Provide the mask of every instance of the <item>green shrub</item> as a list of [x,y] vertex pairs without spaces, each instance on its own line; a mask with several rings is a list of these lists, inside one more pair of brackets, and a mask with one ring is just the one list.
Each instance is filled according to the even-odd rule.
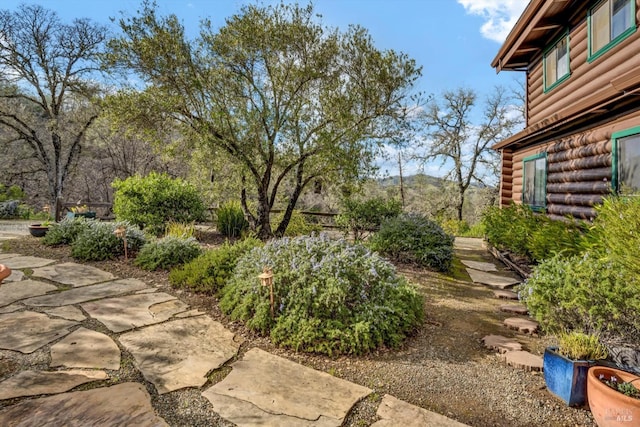
[[636,277],[640,276],[640,195],[630,196],[614,196],[606,198],[601,205],[596,206],[597,215],[590,230],[589,240],[585,245],[590,250],[604,256],[620,265],[625,273]]
[[398,217],[387,220],[382,225],[379,232],[371,238],[370,244],[373,249],[396,261],[427,267],[440,271],[449,271],[453,257],[453,236],[446,234],[439,225],[420,214],[403,214]]
[[[292,214],[286,230],[283,236],[294,237],[304,235],[308,235],[321,232],[323,228],[318,224],[314,224],[307,221],[303,214],[297,210],[293,210]],[[275,230],[282,220],[285,213],[281,213],[271,218],[272,230]]]
[[103,260],[112,259],[124,253],[124,248],[123,241],[114,234],[115,229],[120,226],[126,227],[127,246],[129,253],[137,251],[143,246],[146,240],[143,234],[138,227],[125,222],[111,223],[106,223],[95,221],[91,221],[88,228],[80,232],[72,243],[72,249],[71,253],[74,258],[85,261],[96,260]]
[[167,175],[153,172],[144,177],[138,176],[130,177],[124,180],[116,179],[112,184],[115,190],[113,210],[119,220],[126,220],[157,235],[163,233],[165,229],[165,223],[172,221],[184,223],[201,220],[205,212],[205,207],[195,186],[179,178],[172,178]]
[[14,219],[20,217],[20,200],[9,200],[0,202],[0,219]]
[[603,331],[632,340],[640,328],[640,279],[626,275],[615,262],[586,253],[582,256],[565,257],[560,254],[544,261],[535,267],[532,274],[521,287],[520,296],[533,316],[548,331],[567,329],[577,329],[587,331]]
[[482,222],[484,226],[487,240],[491,245],[501,250],[508,250],[517,255],[530,256],[527,245],[529,237],[537,227],[538,218],[528,206],[512,204],[510,206],[501,208],[493,206],[488,208],[483,214]]
[[198,242],[192,237],[188,238],[184,238],[172,236],[168,236],[145,244],[141,249],[135,261],[135,264],[146,270],[168,269],[174,266],[182,265],[192,260],[200,255],[202,251]]
[[220,233],[227,237],[239,237],[244,231],[248,229],[249,224],[245,218],[243,210],[239,202],[230,201],[223,204],[216,212],[217,220],[217,228]]
[[7,187],[0,183],[0,202],[16,200],[18,201],[23,199],[27,196],[22,189],[18,185],[14,185]]
[[[330,240],[324,236],[316,237],[305,237],[273,239],[262,248],[253,249],[240,259],[233,277],[222,290],[220,308],[232,318],[244,320],[249,328],[269,335],[275,344],[301,351],[331,354],[362,354],[383,345],[397,347],[413,329],[420,324],[423,317],[423,298],[398,275],[392,265],[362,245]],[[274,277],[275,318],[271,316],[269,289],[260,285],[258,277],[265,266],[273,269]]]
[[560,252],[564,252],[566,256],[576,255],[583,252],[585,235],[587,228],[583,223],[570,220],[565,221],[553,220],[542,214],[536,214],[527,206],[512,204],[507,208],[492,207],[488,208],[483,215],[482,223],[484,228],[487,241],[495,247],[501,250],[507,250],[515,254],[527,257],[532,261],[540,261]]
[[440,225],[446,234],[456,236],[460,236],[469,231],[470,227],[467,221],[463,220],[451,219],[440,221]]
[[42,243],[48,246],[63,245],[68,245],[72,243],[79,234],[91,227],[91,224],[95,221],[80,217],[75,218],[66,218],[58,223],[51,225],[47,234],[41,239]]
[[482,238],[485,236],[485,228],[483,223],[481,222],[480,222],[470,226],[469,230],[466,231],[459,236],[463,237],[467,237]]
[[575,221],[564,221],[552,220],[545,216],[541,216],[526,245],[527,249],[527,254],[535,261],[539,262],[557,253],[561,252],[566,256],[579,255],[583,250],[583,244],[587,227],[584,223]]
[[370,233],[378,230],[384,220],[398,216],[402,211],[402,207],[399,201],[393,199],[387,200],[380,197],[362,201],[352,199],[348,199],[343,202],[342,213],[336,217],[336,224],[346,232],[352,232],[356,241],[364,239]]
[[193,291],[214,294],[218,292],[227,282],[231,276],[240,257],[253,248],[263,246],[263,241],[250,237],[232,244],[227,242],[219,248],[206,251],[192,261],[187,263],[181,267],[172,270],[169,274],[169,280],[173,286],[178,287],[188,288]]

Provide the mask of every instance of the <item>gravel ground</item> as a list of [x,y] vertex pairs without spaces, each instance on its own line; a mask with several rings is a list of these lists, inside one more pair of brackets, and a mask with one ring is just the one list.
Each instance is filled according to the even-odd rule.
[[[426,318],[423,326],[398,350],[383,349],[363,357],[332,357],[304,354],[274,347],[267,339],[256,335],[237,322],[231,322],[220,313],[215,297],[171,289],[165,272],[147,272],[121,260],[88,263],[121,277],[135,277],[157,286],[205,312],[245,339],[238,357],[251,348],[257,347],[370,388],[375,391],[354,407],[343,426],[368,426],[377,420],[375,413],[383,396],[388,393],[408,402],[442,414],[472,426],[594,426],[589,410],[568,407],[547,392],[542,374],[526,372],[506,366],[493,352],[484,348],[479,340],[489,334],[515,335],[502,326],[502,320],[508,316],[497,309],[505,301],[495,299],[487,288],[470,284],[462,265],[456,260],[452,275],[443,275],[404,266],[398,267],[426,296]],[[199,389],[184,389],[160,396],[135,367],[131,355],[121,347],[123,358],[120,371],[110,371],[110,380],[78,387],[84,389],[130,381],[145,383],[155,409],[171,426],[232,426],[213,412]],[[49,347],[49,345],[29,355],[0,350],[0,380],[29,367],[49,368]],[[46,248],[31,236],[9,242],[0,242],[3,250],[70,261],[69,248]],[[525,347],[539,355],[552,339],[519,336]],[[202,390],[223,379],[231,369],[229,364],[212,373]],[[483,253],[467,253],[467,258],[490,261],[490,256]],[[206,243],[214,245],[220,241],[215,235],[204,235]],[[14,404],[16,400],[0,402],[0,407]],[[113,336],[105,327],[99,325],[98,330]],[[98,326],[96,320],[88,319],[87,324]]]

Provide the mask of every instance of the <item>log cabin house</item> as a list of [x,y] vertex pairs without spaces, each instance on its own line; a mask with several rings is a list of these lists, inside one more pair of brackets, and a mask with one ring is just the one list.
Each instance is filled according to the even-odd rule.
[[640,33],[637,29],[640,12],[640,0],[531,0],[492,62],[497,72],[509,70],[526,72],[526,128],[494,146],[501,154],[500,202],[504,206],[512,202],[525,204],[558,219],[568,215],[577,218],[590,219],[595,216],[594,205],[611,192],[627,188],[640,189]]

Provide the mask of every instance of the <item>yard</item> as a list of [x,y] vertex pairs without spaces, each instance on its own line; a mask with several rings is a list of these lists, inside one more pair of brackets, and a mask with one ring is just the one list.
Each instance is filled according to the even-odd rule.
[[[250,348],[256,347],[370,388],[375,392],[355,406],[344,424],[350,426],[371,425],[376,419],[375,411],[383,396],[388,393],[398,398],[474,426],[528,426],[551,425],[561,426],[594,425],[588,410],[569,408],[548,393],[541,374],[527,372],[507,366],[490,350],[483,347],[479,339],[490,334],[514,335],[502,325],[502,320],[510,316],[497,310],[503,301],[496,299],[488,288],[471,283],[462,265],[456,256],[453,272],[447,275],[400,265],[398,269],[424,292],[426,318],[421,328],[398,350],[380,350],[365,356],[346,356],[332,357],[295,352],[275,347],[268,339],[258,336],[238,322],[231,322],[221,313],[215,297],[172,289],[166,272],[150,272],[142,270],[121,258],[114,261],[89,262],[94,266],[122,277],[132,277],[160,286],[163,291],[173,294],[194,307],[205,311],[213,318],[244,338],[239,357]],[[213,420],[220,420],[197,389],[185,389],[159,396],[153,387],[148,387],[154,408],[170,425],[210,425]],[[26,237],[3,244],[3,249],[23,254],[72,261],[69,247],[44,247],[36,238]],[[46,364],[47,360],[28,360],[42,356],[40,352],[28,355],[4,352],[5,357],[0,363],[0,379],[31,364]],[[131,355],[123,350],[123,360],[116,383],[132,380],[145,381],[135,367]],[[531,353],[541,354],[549,339],[518,336]],[[199,235],[204,244],[217,245],[223,240],[216,233],[208,232]],[[223,378],[231,368],[225,367],[211,374],[207,387]],[[465,253],[466,258],[493,262],[491,255],[484,252]]]

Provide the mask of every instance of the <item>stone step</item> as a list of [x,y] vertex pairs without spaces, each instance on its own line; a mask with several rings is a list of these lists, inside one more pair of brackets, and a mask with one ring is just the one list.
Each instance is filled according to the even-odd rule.
[[390,395],[385,395],[378,409],[377,414],[381,419],[370,426],[373,427],[385,427],[392,426],[415,427],[431,426],[436,427],[465,427],[466,425],[439,414],[435,413],[400,400]]
[[498,290],[493,290],[494,296],[499,299],[518,300],[518,294],[515,292],[509,290],[497,289]]
[[507,364],[516,368],[523,369],[526,371],[543,371],[543,359],[541,356],[535,355],[526,351],[511,351],[500,355],[501,358],[506,361]]
[[461,263],[467,267],[477,270],[487,272],[496,272],[498,271],[496,267],[493,263],[461,259]]
[[483,343],[487,348],[498,351],[500,353],[505,353],[511,351],[517,351],[522,350],[522,345],[518,342],[511,338],[506,337],[499,335],[489,335],[482,338]]
[[517,314],[526,315],[528,314],[528,310],[525,306],[517,304],[509,304],[507,305],[503,305],[499,307],[500,311],[504,312]]
[[514,278],[490,273],[470,268],[466,268],[466,270],[473,282],[490,286],[494,288],[504,289],[520,284],[520,280]]
[[519,332],[524,333],[533,334],[537,332],[539,327],[538,323],[532,320],[516,317],[504,319],[504,325],[512,329],[518,330]]

